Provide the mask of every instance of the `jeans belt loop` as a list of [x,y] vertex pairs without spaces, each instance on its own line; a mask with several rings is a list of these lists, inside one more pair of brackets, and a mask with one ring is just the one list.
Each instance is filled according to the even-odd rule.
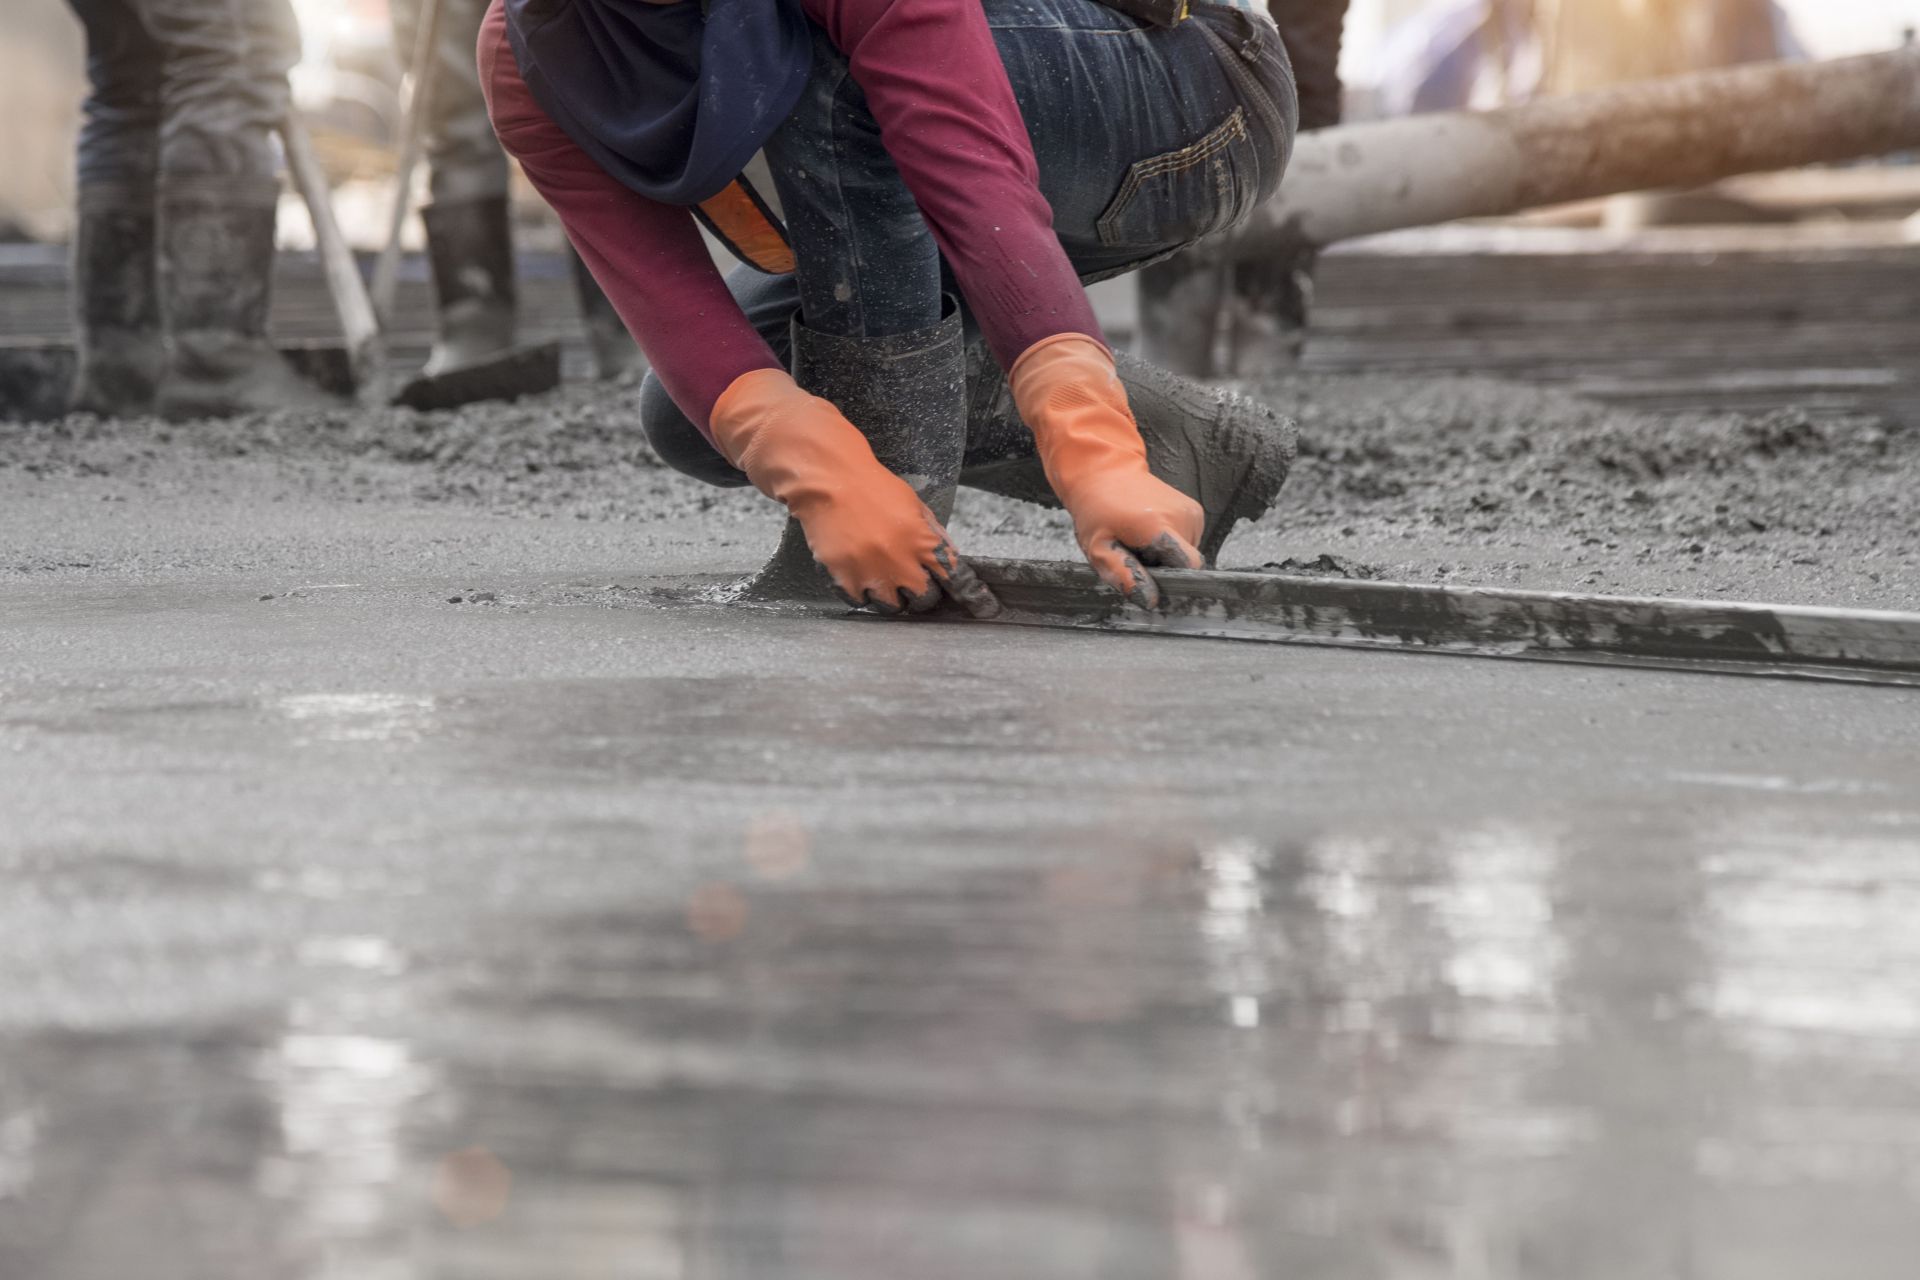
[[1249,11],[1243,8],[1235,7],[1230,10],[1241,29],[1241,39],[1236,50],[1243,59],[1249,62],[1258,62],[1260,55],[1261,34],[1257,18]]
[[[1257,17],[1247,9],[1226,5],[1218,5],[1239,27],[1240,38],[1229,46],[1243,61],[1257,64],[1261,57],[1262,34]],[[1228,43],[1224,35],[1203,23],[1208,33],[1224,44]]]

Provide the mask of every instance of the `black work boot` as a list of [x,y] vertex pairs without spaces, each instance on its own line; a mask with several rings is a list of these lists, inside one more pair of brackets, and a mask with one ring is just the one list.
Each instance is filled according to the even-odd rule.
[[1235,283],[1224,308],[1225,354],[1221,370],[1224,376],[1246,380],[1273,378],[1299,368],[1308,342],[1318,251],[1304,244],[1290,253],[1259,262],[1237,264]]
[[[949,297],[944,318],[936,325],[896,336],[851,338],[828,336],[807,328],[796,314],[792,324],[793,375],[803,389],[833,403],[865,435],[879,461],[910,484],[942,523],[950,519],[966,443],[967,391],[965,348],[957,303]],[[789,520],[773,559],[755,580],[755,590],[768,594],[815,595],[830,592],[823,572],[815,563],[797,521]]]
[[517,293],[508,202],[504,196],[454,203],[435,203],[422,211],[437,301],[438,337],[422,372],[426,378],[471,366],[510,352],[515,344]]
[[578,254],[570,252],[571,265],[596,379],[609,381],[625,377],[636,377],[645,372],[647,364],[638,346],[626,328],[623,321]]
[[1306,348],[1318,251],[1303,244],[1291,251],[1258,261],[1225,264],[1177,258],[1145,268],[1139,274],[1139,326],[1141,354],[1152,364],[1190,377],[1256,379],[1273,376],[1298,368]]
[[[1152,474],[1199,502],[1206,513],[1199,549],[1211,565],[1237,521],[1257,519],[1272,506],[1290,471],[1297,449],[1297,425],[1264,405],[1238,393],[1198,383],[1121,352],[1115,362],[1140,429]],[[1060,507],[1023,426],[1002,372],[981,343],[968,352],[971,373],[968,464],[960,477],[964,485],[1050,507]]]
[[1224,264],[1194,261],[1183,256],[1147,266],[1137,273],[1139,346],[1143,356],[1154,364],[1186,376],[1206,378],[1220,375],[1218,348],[1223,313],[1227,305],[1231,268]]
[[170,185],[162,192],[160,225],[161,299],[170,347],[168,364],[159,386],[155,408],[172,420],[286,410],[313,410],[337,407],[344,402],[301,377],[267,338],[275,244],[277,181],[221,179]]
[[107,416],[133,416],[151,411],[165,359],[158,300],[155,235],[157,215],[153,188],[144,184],[94,183],[80,188],[72,250],[72,291],[77,333],[77,362],[71,398],[72,411]]

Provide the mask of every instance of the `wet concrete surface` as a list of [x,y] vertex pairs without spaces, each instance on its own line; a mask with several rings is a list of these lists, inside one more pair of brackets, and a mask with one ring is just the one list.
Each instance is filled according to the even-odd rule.
[[[581,391],[458,415],[345,414],[186,425],[80,420],[0,428],[0,1280],[617,1277],[1742,1280],[1911,1277],[1920,1236],[1920,699],[1909,691],[660,606],[656,587],[754,568],[780,525],[755,494],[709,491],[662,470],[634,432],[629,389]],[[1495,306],[1469,264],[1330,268],[1320,368],[1261,389],[1304,424],[1307,449],[1278,510],[1227,544],[1229,566],[1293,560],[1409,579],[1910,609],[1920,600],[1920,402],[1726,381],[1743,370],[1846,365],[1911,386],[1911,326],[1879,263],[1784,265],[1768,291],[1701,262],[1555,267],[1610,295],[1604,343],[1551,279]],[[969,552],[1059,558],[1071,546],[1060,516],[967,493],[953,528]],[[1473,373],[1496,358],[1553,387],[1519,387]],[[1682,308],[1693,342],[1640,322]],[[1566,390],[1613,377],[1611,405]],[[1872,333],[1832,336],[1864,304]]]
[[[809,618],[755,610],[660,606],[587,526],[366,511],[346,533],[296,501],[271,531],[206,519],[195,564],[13,574],[0,604],[0,1277],[1191,1277],[1907,1277],[1920,1230],[1920,702],[1909,692],[1148,639]],[[564,570],[476,576],[464,562],[513,564],[501,545]]]

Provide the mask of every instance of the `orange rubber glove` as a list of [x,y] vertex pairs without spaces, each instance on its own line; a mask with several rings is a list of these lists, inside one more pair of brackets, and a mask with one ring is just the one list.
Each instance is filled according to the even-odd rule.
[[1109,351],[1089,336],[1069,332],[1042,340],[1022,354],[1009,373],[1010,386],[1022,417],[1033,432],[1048,481],[1073,519],[1080,547],[1099,576],[1132,602],[1147,608],[1159,607],[1159,589],[1145,567],[1202,568],[1205,562],[1195,546],[1205,523],[1201,505],[1150,473],[1144,445]]
[[926,612],[948,595],[977,617],[998,614],[1000,604],[959,555],[941,524],[909,485],[879,462],[864,436],[832,403],[807,393],[785,371],[763,368],[738,377],[715,403],[710,424],[715,443],[761,492],[786,506],[800,524],[814,558],[831,576],[836,591],[850,604],[888,614]]

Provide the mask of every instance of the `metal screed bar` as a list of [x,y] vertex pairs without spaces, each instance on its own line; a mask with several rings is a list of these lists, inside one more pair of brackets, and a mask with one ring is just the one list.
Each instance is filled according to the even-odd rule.
[[969,561],[1006,606],[1000,623],[1397,651],[1799,678],[1920,687],[1920,614],[1440,586],[1212,571],[1157,571],[1164,599],[1163,609],[1151,613],[1125,604],[1081,564],[975,558]]

